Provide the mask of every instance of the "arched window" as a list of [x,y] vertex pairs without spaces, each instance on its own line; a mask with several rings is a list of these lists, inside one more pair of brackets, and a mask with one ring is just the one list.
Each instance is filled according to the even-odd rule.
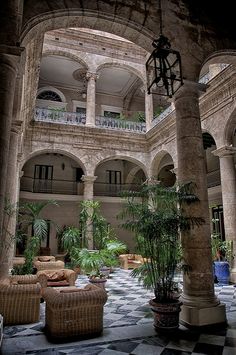
[[46,100],[54,101],[58,102],[62,102],[62,100],[60,96],[55,92],[50,90],[45,90],[38,94],[37,99]]

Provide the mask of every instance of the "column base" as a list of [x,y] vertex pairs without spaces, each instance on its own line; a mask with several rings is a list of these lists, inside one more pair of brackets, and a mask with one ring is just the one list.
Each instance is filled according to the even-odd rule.
[[218,304],[218,305],[211,307],[203,308],[199,308],[186,305],[183,305],[181,308],[180,319],[180,323],[184,325],[189,328],[196,327],[205,327],[211,325],[218,325],[227,324],[226,313],[225,305],[223,304]]

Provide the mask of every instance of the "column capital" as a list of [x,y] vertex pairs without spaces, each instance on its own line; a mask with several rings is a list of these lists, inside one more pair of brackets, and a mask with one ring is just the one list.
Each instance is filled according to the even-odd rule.
[[206,92],[207,86],[208,85],[204,84],[201,83],[188,80],[184,80],[184,85],[182,85],[174,95],[174,98],[175,100],[182,97],[183,96],[192,96],[195,92],[199,97],[201,93]]
[[97,178],[97,176],[82,175],[82,176],[81,180],[85,183],[93,183]]
[[219,157],[219,158],[224,157],[230,157],[235,155],[236,153],[236,148],[231,146],[224,146],[222,147],[221,147],[213,151],[212,150],[212,154]]
[[99,78],[99,75],[97,73],[91,72],[87,72],[86,74],[86,78],[87,80],[91,80],[91,79],[95,81]]

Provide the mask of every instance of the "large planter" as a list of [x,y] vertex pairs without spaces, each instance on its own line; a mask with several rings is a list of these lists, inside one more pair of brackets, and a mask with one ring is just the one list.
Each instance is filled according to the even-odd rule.
[[214,261],[214,275],[215,275],[217,279],[219,284],[223,285],[227,285],[229,284],[230,274],[230,270],[229,263],[226,261]]
[[179,325],[179,314],[181,310],[181,306],[182,304],[181,302],[177,300],[173,300],[173,302],[169,303],[158,303],[153,300],[150,300],[149,303],[153,312],[154,318],[154,326],[157,331],[172,331],[178,329]]

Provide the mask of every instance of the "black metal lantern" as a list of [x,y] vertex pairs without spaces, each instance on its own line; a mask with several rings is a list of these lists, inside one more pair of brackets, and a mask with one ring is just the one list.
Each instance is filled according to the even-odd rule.
[[181,59],[180,54],[178,51],[171,49],[171,45],[167,37],[162,34],[162,20],[161,5],[161,1],[159,0],[160,27],[160,35],[158,39],[154,40],[152,44],[155,49],[153,51],[146,63],[147,81],[147,86],[148,94],[152,93],[151,92],[151,87],[153,93],[164,96],[172,97],[179,88],[183,83],[181,64]]

